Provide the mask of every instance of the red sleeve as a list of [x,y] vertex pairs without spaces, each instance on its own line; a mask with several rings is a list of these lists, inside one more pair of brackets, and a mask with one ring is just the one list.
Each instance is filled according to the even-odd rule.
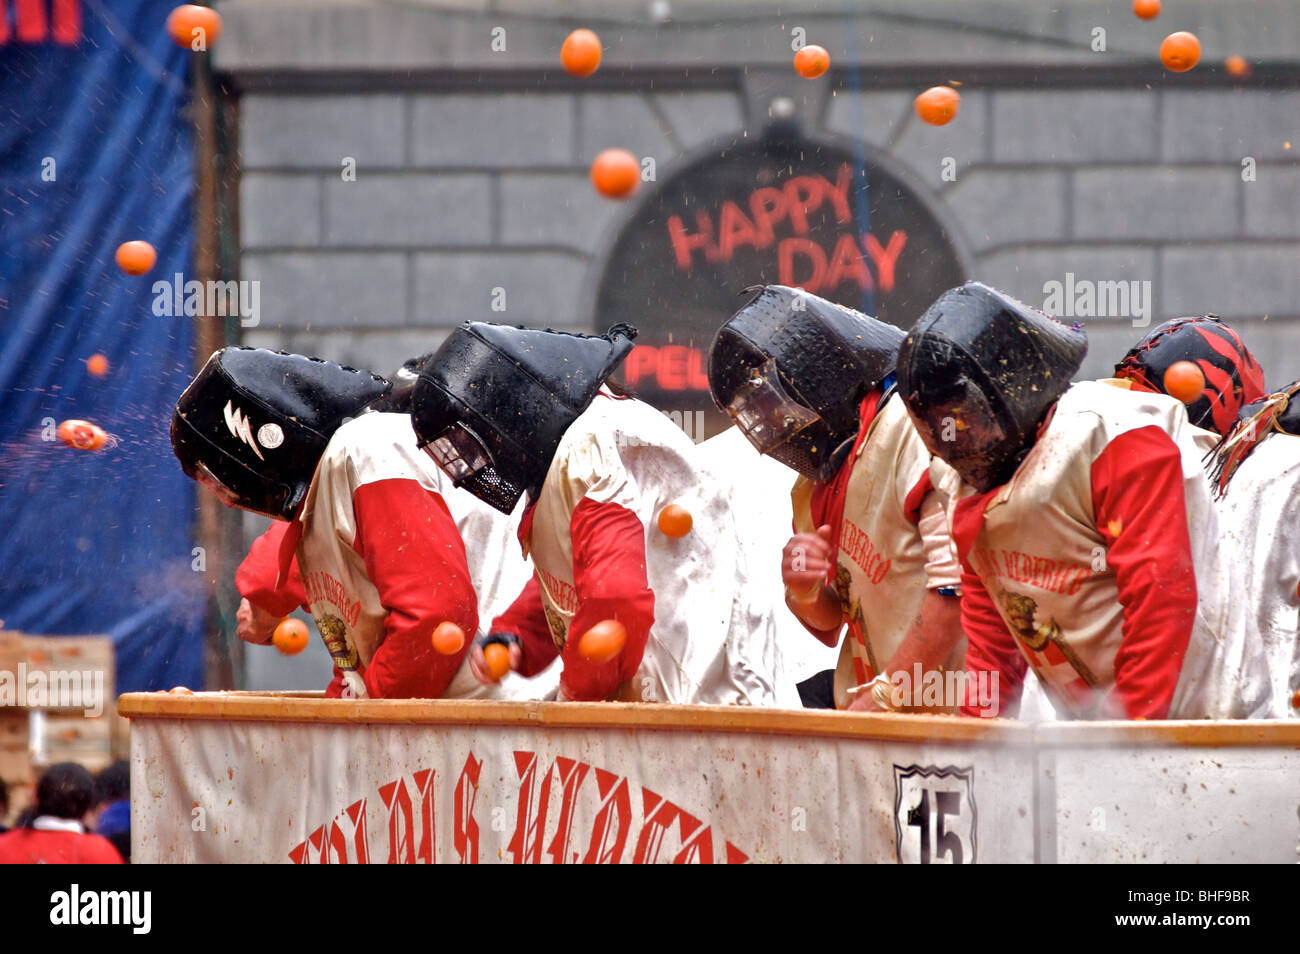
[[[1006,716],[1019,704],[1028,663],[1002,619],[982,581],[963,559],[961,606],[961,623],[968,640],[966,667],[968,674],[966,703],[960,708],[961,715],[978,716],[986,710],[992,715]],[[977,691],[981,671],[997,675],[996,693],[989,691],[991,706],[981,706]],[[990,675],[984,685],[994,687]]]
[[522,676],[534,676],[541,672],[559,655],[544,611],[538,582],[534,576],[528,582],[510,607],[492,621],[490,633],[509,633],[519,637],[523,656]]
[[[375,698],[436,698],[442,694],[458,669],[478,628],[476,597],[469,576],[464,545],[442,497],[411,479],[388,479],[362,485],[352,494],[357,531],[353,546],[362,557],[385,611],[385,635],[363,674],[368,694]],[[443,621],[456,622],[467,638],[460,652],[449,656],[438,653],[432,646],[431,633]]]
[[[648,585],[645,548],[645,528],[633,512],[615,503],[597,503],[585,497],[576,507],[571,519],[571,534],[578,605],[563,652],[564,666],[561,682],[564,693],[573,700],[601,700],[609,698],[623,682],[631,678],[640,666],[654,616],[654,595]],[[581,635],[599,621],[615,618],[627,628],[627,642],[617,658],[605,664],[594,664],[583,658],[578,648]]]
[[269,529],[255,540],[236,571],[235,582],[240,595],[267,612],[282,616],[288,615],[301,605],[306,609],[307,598],[295,557],[292,563],[289,578],[283,587],[276,586],[279,573],[279,555],[282,542],[291,525],[288,521],[273,521]]
[[1186,514],[1181,453],[1167,433],[1159,427],[1149,426],[1124,433],[1112,441],[1092,464],[1092,495],[1098,532],[1109,542],[1106,559],[1115,576],[1123,612],[1123,640],[1115,661],[1115,692],[1130,718],[1166,718],[1195,620],[1197,593]]

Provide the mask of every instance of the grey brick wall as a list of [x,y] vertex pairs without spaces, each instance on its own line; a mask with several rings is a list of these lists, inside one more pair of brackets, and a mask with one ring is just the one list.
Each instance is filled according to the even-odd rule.
[[[1217,311],[1251,331],[1270,379],[1280,384],[1300,376],[1300,287],[1300,91],[1276,84],[1206,85],[1206,77],[1229,50],[1291,64],[1300,45],[1300,10],[1281,0],[1263,0],[1231,18],[1208,0],[1181,3],[1179,26],[1200,31],[1204,62],[1187,80],[1159,73],[1093,87],[1086,72],[1030,83],[1018,67],[1147,63],[1169,23],[1137,24],[1125,4],[1061,0],[1058,14],[1015,0],[938,0],[887,0],[856,16],[837,4],[815,2],[794,18],[768,3],[672,2],[675,24],[653,26],[642,3],[620,0],[591,4],[589,15],[618,16],[620,27],[603,29],[607,54],[596,80],[578,84],[556,70],[555,49],[584,7],[530,0],[394,6],[360,0],[313,4],[226,0],[227,32],[216,65],[237,79],[283,69],[282,79],[253,83],[240,101],[242,277],[262,280],[262,322],[245,340],[320,353],[384,370],[440,341],[447,329],[467,318],[587,328],[596,266],[628,208],[593,194],[586,169],[597,151],[614,144],[655,159],[660,179],[716,142],[757,132],[764,115],[762,71],[788,71],[790,28],[798,22],[844,66],[851,48],[863,69],[822,79],[829,89],[796,84],[799,118],[810,135],[858,138],[930,200],[979,277],[1039,305],[1048,281],[1150,281],[1154,322],[1182,313]],[[927,127],[911,111],[914,94],[972,64],[987,70],[980,82],[963,81],[961,115],[946,128]],[[1128,317],[1082,319],[1094,341],[1085,374],[1102,373],[1143,331]],[[1110,29],[1111,53],[1091,54],[1087,42],[1096,24]],[[508,51],[489,50],[489,30],[507,29]],[[311,63],[330,64],[305,84],[299,71]],[[356,182],[341,177],[345,156],[356,160]],[[929,66],[914,77],[874,69]],[[1242,181],[1242,160],[1255,163],[1255,181]],[[956,182],[940,176],[947,158],[955,162]],[[420,68],[433,71],[426,82],[408,79]]]

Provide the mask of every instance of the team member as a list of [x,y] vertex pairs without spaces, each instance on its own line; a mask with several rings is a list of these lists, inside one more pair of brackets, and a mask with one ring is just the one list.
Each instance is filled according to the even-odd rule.
[[430,637],[436,625],[449,620],[472,637],[479,619],[462,541],[425,456],[418,452],[406,414],[359,414],[391,391],[387,380],[330,362],[260,349],[231,347],[216,352],[179,399],[172,422],[172,444],[184,470],[229,505],[289,522],[277,556],[283,583],[295,554],[312,614],[335,663],[335,677],[326,691],[331,697],[437,697],[446,690],[466,651],[447,656],[434,651]]
[[1300,416],[1289,402],[1296,386],[1267,397],[1263,372],[1237,333],[1215,316],[1199,318],[1182,318],[1163,324],[1135,346],[1116,367],[1116,374],[1137,389],[1164,392],[1164,375],[1176,361],[1191,361],[1203,372],[1205,393],[1186,407],[1190,420],[1222,437],[1209,460],[1223,546],[1239,569],[1248,595],[1243,601],[1261,633],[1270,676],[1275,717],[1300,715],[1291,702],[1300,685],[1300,526],[1290,512],[1300,485]]
[[[412,416],[421,444],[457,484],[506,513],[528,495],[518,538],[534,564],[535,579],[514,606],[494,622],[488,640],[516,643],[511,652],[515,668],[530,676],[559,654],[562,664],[560,699],[798,705],[792,684],[786,689],[771,621],[750,608],[744,559],[724,486],[707,470],[690,439],[657,410],[601,386],[631,350],[635,329],[620,324],[601,337],[469,322],[452,333],[422,370],[413,396]],[[580,640],[595,624],[613,619],[627,630],[623,649],[606,662],[585,658]],[[672,503],[687,510],[693,523],[685,535],[669,536],[659,527],[659,516]],[[472,655],[482,672],[481,646]]]
[[795,532],[781,555],[787,606],[819,640],[833,647],[847,621],[847,631],[835,677],[834,698],[838,709],[895,709],[918,701],[903,686],[921,692],[914,673],[962,665],[959,586],[960,574],[947,525],[946,498],[931,486],[930,455],[896,396],[893,374],[897,349],[905,334],[899,328],[796,289],[772,284],[719,330],[710,354],[709,379],[714,401],[733,418],[758,451],[786,464],[800,475],[792,493]]
[[[478,600],[479,620],[485,622],[507,609],[530,578],[532,571],[515,546],[519,514],[503,515],[465,491],[455,489],[439,468],[424,465],[424,476],[432,480],[448,508],[465,547],[471,581]],[[256,539],[236,573],[236,584],[243,600],[237,613],[237,634],[248,643],[269,645],[276,627],[284,616],[308,602],[295,558],[285,579],[281,578],[279,556],[284,536],[294,525],[284,521],[273,521],[265,533]],[[492,698],[537,699],[554,689],[554,678],[516,679],[485,685],[472,676],[466,661],[443,693],[444,698]],[[410,397],[419,367],[430,355],[410,359],[388,378],[394,389],[375,408],[388,413],[409,413]],[[415,441],[413,431],[406,430],[411,442]]]
[[[1062,714],[1079,718],[1230,718],[1264,714],[1270,701],[1259,638],[1242,609],[1231,566],[1215,557],[1220,538],[1194,435],[1181,404],[1166,396],[1131,392],[1094,381],[1069,385],[1087,350],[1086,337],[982,284],[971,283],[941,295],[903,341],[898,360],[899,388],[924,442],[973,490],[954,508],[953,533],[963,565],[963,627],[970,642],[967,661],[973,671],[999,672],[1003,707],[1013,705],[1026,667],[1032,667]],[[983,707],[969,698],[963,711],[973,715]]]
[[1300,381],[1282,390],[1242,409],[1240,422],[1228,432],[1211,457],[1211,477],[1220,496],[1218,503],[1225,541],[1244,570],[1248,585],[1246,603],[1253,611],[1263,637],[1274,696],[1274,717],[1300,717],[1300,523],[1295,518],[1295,502],[1300,494]]
[[1202,395],[1185,407],[1191,424],[1222,435],[1235,424],[1241,408],[1263,398],[1267,393],[1262,369],[1236,332],[1215,315],[1200,317],[1182,317],[1163,323],[1145,337],[1120,360],[1115,369],[1116,378],[1128,381],[1133,389],[1166,394],[1164,379],[1171,366],[1180,361],[1188,361],[1197,366],[1205,377],[1205,388]]
[[[292,561],[287,578],[280,579],[279,554],[282,541],[290,526],[289,522],[275,521],[251,545],[249,553],[236,572],[236,584],[242,598],[237,614],[237,635],[246,642],[265,646],[271,642],[275,628],[282,618],[307,602],[296,560]],[[366,410],[409,414],[411,395],[420,365],[431,355],[426,355],[406,360],[388,379],[392,389]],[[476,579],[475,590],[481,597],[482,592]]]

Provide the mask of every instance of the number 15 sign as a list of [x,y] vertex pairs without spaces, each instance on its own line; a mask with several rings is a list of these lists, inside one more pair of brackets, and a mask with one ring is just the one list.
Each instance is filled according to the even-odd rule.
[[895,788],[895,820],[897,857],[900,864],[927,864],[936,863],[967,864],[976,862],[976,809],[973,791],[974,767],[894,766]]

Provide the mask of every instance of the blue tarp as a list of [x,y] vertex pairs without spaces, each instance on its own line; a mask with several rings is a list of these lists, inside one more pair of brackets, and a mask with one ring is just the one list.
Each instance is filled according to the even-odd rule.
[[[33,5],[0,3],[0,18],[9,8],[8,41],[0,44],[0,617],[2,628],[42,634],[109,634],[116,645],[119,691],[201,685],[208,585],[194,567],[195,489],[173,459],[168,434],[172,406],[192,374],[194,319],[154,316],[152,284],[180,272],[191,278],[193,149],[187,115],[189,52],[174,45],[162,26],[174,3],[156,0],[80,0],[82,37],[74,43],[47,42],[21,42],[12,18]],[[52,440],[53,424],[71,418],[89,419],[116,437],[117,444],[99,452],[79,451]],[[113,262],[118,244],[142,238],[158,249],[158,263],[145,277],[127,277]],[[111,371],[101,379],[88,374],[85,360],[96,352],[107,356]]]

